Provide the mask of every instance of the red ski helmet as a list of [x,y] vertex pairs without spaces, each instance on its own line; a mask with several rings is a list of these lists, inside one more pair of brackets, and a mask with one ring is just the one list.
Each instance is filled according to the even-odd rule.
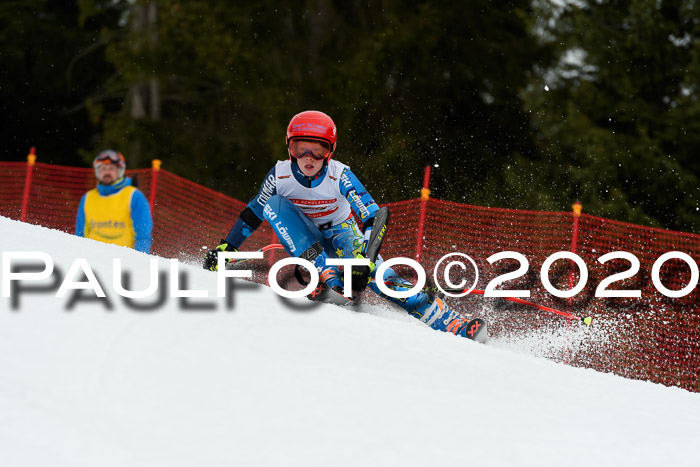
[[287,135],[286,139],[288,150],[292,140],[297,138],[308,140],[319,140],[326,143],[329,147],[329,152],[327,159],[331,158],[336,148],[337,134],[336,126],[332,119],[323,112],[310,110],[302,112],[294,116],[289,123],[287,130]]

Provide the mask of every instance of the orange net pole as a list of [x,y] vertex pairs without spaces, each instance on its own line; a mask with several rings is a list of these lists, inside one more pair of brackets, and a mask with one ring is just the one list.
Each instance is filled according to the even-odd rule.
[[420,263],[422,255],[424,236],[425,224],[427,209],[427,204],[430,198],[430,192],[429,188],[431,172],[431,168],[428,164],[424,170],[423,186],[421,190],[420,203],[420,210],[417,228],[417,232],[415,260]]
[[26,221],[29,202],[29,198],[30,194],[33,170],[35,165],[36,159],[35,147],[31,147],[29,153],[27,157],[27,165],[25,179],[24,190],[22,200],[22,205],[20,219],[23,223]]
[[160,170],[161,166],[161,160],[155,159],[152,162],[152,178],[150,190],[149,202],[152,216],[155,210],[155,203],[157,188],[158,174]]

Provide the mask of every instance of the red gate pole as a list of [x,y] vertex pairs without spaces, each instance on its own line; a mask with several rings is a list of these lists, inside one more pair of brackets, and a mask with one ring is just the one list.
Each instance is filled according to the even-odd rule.
[[30,194],[33,170],[36,160],[35,147],[32,146],[28,155],[27,156],[27,164],[24,189],[23,196],[22,206],[20,216],[20,221],[25,222],[27,217],[28,209],[29,196]]
[[[571,246],[571,252],[576,254],[577,250],[578,237],[579,233],[579,220],[582,210],[582,205],[580,201],[576,201],[572,206],[573,214],[572,239]],[[571,265],[569,279],[569,290],[573,289],[575,277],[575,267],[573,263]],[[564,356],[564,363],[568,365],[570,350],[567,345]],[[568,297],[568,311],[572,313],[573,297]],[[571,322],[567,321],[567,331],[569,330]]]
[[[264,246],[262,250],[266,252],[264,253],[269,256],[267,258],[268,271],[271,269],[275,262],[276,258],[276,248],[271,248],[266,251]],[[270,242],[268,246],[273,245],[280,241],[275,233],[275,231],[271,227],[269,236]],[[265,275],[264,285],[269,286],[269,275]],[[281,249],[282,248],[280,244]]]
[[426,165],[424,172],[423,187],[420,192],[420,209],[417,233],[417,245],[416,249],[415,260],[420,263],[422,255],[423,243],[424,228],[427,211],[427,203],[430,198],[430,192],[429,188],[431,172],[431,168],[430,165]]
[[[269,252],[268,264],[268,268],[270,268],[274,265],[276,257],[276,252],[273,248],[273,250]],[[277,237],[273,229],[271,229],[269,239],[270,237],[270,244],[274,244],[280,241]],[[269,285],[267,281],[266,279],[266,284]]]
[[152,217],[154,217],[155,197],[156,199],[157,187],[158,175],[161,167],[162,161],[158,159],[154,159],[152,162],[152,174],[150,192],[149,201],[151,212]]

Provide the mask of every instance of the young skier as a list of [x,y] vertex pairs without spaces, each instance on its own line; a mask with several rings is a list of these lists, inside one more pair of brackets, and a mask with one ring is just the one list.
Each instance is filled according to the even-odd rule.
[[[365,258],[375,215],[379,208],[349,167],[333,159],[337,140],[336,127],[330,116],[318,111],[305,111],[294,116],[288,125],[286,137],[289,159],[278,162],[268,173],[257,195],[249,202],[226,237],[215,249],[208,252],[204,260],[204,269],[217,270],[217,252],[222,251],[237,251],[245,240],[267,219],[289,255],[306,259],[313,263],[319,271],[319,280],[338,293],[343,294],[343,282],[338,267],[326,265],[327,258]],[[374,276],[377,267],[383,261],[379,255],[376,262],[368,267],[352,267],[352,289],[358,292],[369,286],[373,292],[395,303],[434,329],[449,332],[466,337],[469,320],[461,318],[438,297],[421,292],[407,298],[396,299],[383,294],[377,287]],[[406,291],[414,286],[389,268],[384,274],[385,286],[396,291]],[[362,220],[364,232],[360,230],[351,212]]]

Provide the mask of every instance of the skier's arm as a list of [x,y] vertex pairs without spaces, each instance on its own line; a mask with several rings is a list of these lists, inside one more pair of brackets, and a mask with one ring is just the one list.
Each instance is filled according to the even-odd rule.
[[241,245],[262,223],[264,218],[263,213],[264,206],[271,196],[276,195],[276,172],[274,166],[268,173],[257,195],[251,199],[247,206],[240,214],[236,222],[226,237],[224,242],[233,248],[238,249]]
[[85,194],[81,199],[79,205],[76,218],[76,229],[75,234],[80,237],[85,237],[87,233],[85,227],[86,227],[85,218],[85,212],[84,207],[87,194]]
[[374,217],[379,208],[374,200],[353,172],[349,168],[345,168],[341,175],[340,190],[342,195],[346,198],[355,214],[360,218],[364,226],[364,236],[365,240],[362,255],[366,252],[367,245],[372,228]]
[[130,207],[133,227],[135,236],[135,242],[134,249],[141,252],[150,253],[152,242],[152,236],[153,222],[149,203],[144,194],[140,190],[135,190],[132,196]]
[[213,250],[209,250],[205,256],[203,265],[204,269],[215,271],[218,267],[217,252],[237,251],[244,241],[262,224],[264,207],[270,197],[276,194],[276,171],[274,166],[266,176],[257,195],[251,199],[247,206],[241,212],[236,222],[224,240]]

